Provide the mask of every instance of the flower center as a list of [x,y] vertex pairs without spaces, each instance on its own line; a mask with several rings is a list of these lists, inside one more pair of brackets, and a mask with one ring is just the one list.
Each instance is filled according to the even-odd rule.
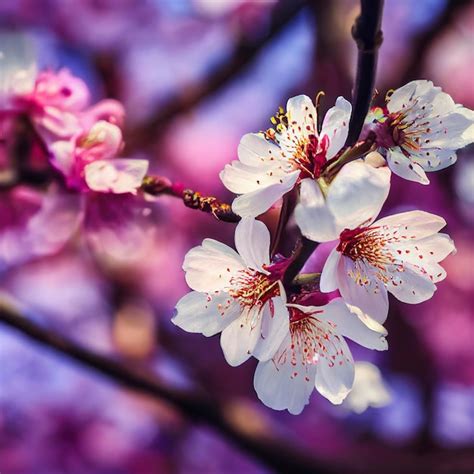
[[300,169],[300,179],[309,178],[315,179],[319,178],[326,162],[326,153],[329,146],[329,140],[326,134],[321,138],[311,133],[307,138],[295,142],[291,156],[289,160],[295,170]]
[[394,260],[387,248],[388,240],[378,232],[378,227],[360,227],[353,230],[347,229],[343,230],[340,235],[340,241],[337,247],[337,250],[355,262],[360,261],[364,261],[375,267],[382,269],[388,264],[393,262]]
[[279,282],[270,276],[251,269],[245,269],[240,271],[230,280],[231,286],[229,293],[231,297],[238,299],[241,306],[252,308],[256,307],[261,308],[270,300],[274,297],[280,295]]

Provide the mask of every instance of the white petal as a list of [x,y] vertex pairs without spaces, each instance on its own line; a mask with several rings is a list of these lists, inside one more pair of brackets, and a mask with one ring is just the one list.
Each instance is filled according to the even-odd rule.
[[244,313],[223,330],[220,340],[222,350],[229,365],[234,366],[238,366],[247,360],[252,353],[259,339],[261,330],[261,318],[258,313],[258,307]]
[[387,162],[391,170],[397,175],[405,179],[427,185],[429,181],[421,165],[408,158],[401,152],[399,148],[389,149],[387,153]]
[[329,359],[325,357],[320,359],[317,368],[315,387],[321,394],[334,404],[341,404],[352,388],[354,380],[354,364],[351,352],[344,339],[340,337],[339,342],[339,350],[343,352],[343,357],[334,363]]
[[75,146],[73,142],[64,140],[60,140],[55,142],[50,145],[50,150],[52,154],[51,161],[53,165],[66,176],[69,176],[72,172],[73,167],[74,163],[74,150]]
[[329,138],[329,147],[326,154],[326,158],[329,159],[335,156],[336,154],[344,145],[348,135],[348,130],[351,112],[352,108],[350,103],[342,97],[338,97],[335,106],[328,110],[323,121],[321,132],[321,138],[326,134]]
[[353,229],[366,222],[370,222],[377,217],[388,195],[390,188],[390,171],[387,167],[375,168],[361,161],[354,161],[344,166],[330,185],[327,197],[327,202],[330,210],[336,219],[338,231],[341,231],[346,228]]
[[252,217],[256,217],[262,214],[270,208],[274,204],[285,194],[293,188],[299,176],[299,171],[295,171],[283,176],[280,180],[281,182],[269,186],[240,196],[233,201],[232,210],[237,214],[243,217],[247,216]]
[[311,99],[305,95],[301,95],[291,98],[287,102],[287,110],[289,127],[295,135],[301,135],[306,136],[310,134],[315,134],[316,126],[316,109]]
[[394,277],[387,282],[387,289],[398,299],[403,302],[414,304],[423,302],[431,298],[436,290],[436,286],[431,280],[429,276],[421,273],[421,271],[410,264],[406,263],[402,268],[398,266],[390,272],[392,277]]
[[319,186],[314,180],[308,178],[301,181],[299,202],[295,208],[294,215],[296,222],[304,236],[316,242],[324,242],[336,239],[339,235],[340,231],[336,224],[334,217],[327,206],[325,198]]
[[272,165],[281,159],[281,151],[279,147],[273,143],[267,140],[261,135],[253,133],[250,133],[243,136],[238,147],[238,156],[240,161],[246,165],[256,167]]
[[270,249],[270,234],[265,224],[251,217],[244,217],[237,225],[235,232],[235,245],[238,252],[248,267],[265,272],[262,266],[270,263],[269,255]]
[[262,319],[261,336],[253,352],[254,357],[261,361],[265,361],[271,359],[275,354],[289,331],[289,314],[286,305],[286,298],[276,297],[269,302],[267,302],[263,310]]
[[183,269],[186,273],[186,281],[189,286],[196,291],[207,292],[218,291],[228,286],[231,278],[236,272],[245,268],[244,262],[236,252],[226,245],[212,239],[205,239],[201,245],[192,249],[186,254],[183,265]]
[[264,166],[248,166],[238,161],[233,161],[230,165],[226,165],[224,169],[220,174],[220,178],[227,189],[237,194],[243,194],[267,187],[273,184],[278,184],[280,180],[286,173],[279,168]]
[[322,308],[323,313],[317,315],[319,319],[330,321],[336,325],[334,329],[337,332],[359,344],[370,349],[381,350],[387,350],[388,346],[386,339],[387,331],[378,323],[370,318],[355,307],[349,308],[342,298],[336,298]]
[[321,274],[320,283],[320,291],[327,293],[334,291],[338,289],[338,283],[337,272],[339,261],[341,255],[335,247],[329,255],[326,261]]
[[211,336],[220,332],[240,315],[240,305],[233,300],[230,300],[228,294],[224,292],[210,296],[204,293],[194,291],[187,294],[179,300],[176,306],[176,313],[172,319],[172,322],[184,330],[191,333],[201,333],[205,336]]
[[134,193],[140,187],[148,169],[148,161],[140,159],[128,159],[114,158],[116,159],[98,160],[88,164],[85,168],[85,180],[90,189],[100,192],[110,192],[118,194],[125,193]]
[[451,149],[456,149],[464,147],[470,144],[474,141],[474,133],[472,128],[471,128],[474,122],[473,117],[465,113],[451,113],[448,115],[442,116],[436,119],[432,132],[432,134],[436,137],[429,142],[430,146]]
[[404,239],[420,239],[435,234],[445,226],[446,222],[442,217],[423,211],[416,210],[397,214],[383,218],[375,222],[373,226],[386,226],[388,228],[383,231],[393,236],[396,231],[396,235]]
[[[349,257],[341,257],[339,264],[338,272],[339,290],[345,301],[349,304],[357,307],[376,321],[383,324],[388,316],[388,297],[386,288],[374,275],[375,272],[367,265],[360,263],[356,266]],[[360,279],[356,282],[350,275],[360,275]]]
[[455,251],[455,247],[451,238],[446,234],[439,233],[416,240],[409,240],[405,242],[398,242],[391,245],[392,252],[398,260],[412,263],[417,266],[424,267],[425,264],[431,261],[435,262],[439,262]]
[[291,338],[288,333],[273,360],[258,363],[254,378],[254,386],[259,399],[267,406],[276,410],[286,410],[295,415],[301,413],[305,405],[309,404],[309,399],[314,387],[316,368],[316,364],[307,364],[303,365],[298,357],[296,365],[292,365],[292,359]]
[[[387,103],[387,107],[389,112],[396,112],[401,111],[406,108],[413,99],[422,94],[424,94],[434,87],[432,81],[421,80],[413,81],[394,91]],[[440,90],[439,87],[435,89]]]

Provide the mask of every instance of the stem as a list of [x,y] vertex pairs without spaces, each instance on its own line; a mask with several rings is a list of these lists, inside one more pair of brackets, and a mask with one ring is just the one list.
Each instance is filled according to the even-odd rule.
[[105,376],[114,382],[156,399],[165,400],[193,420],[206,423],[219,431],[236,445],[259,461],[277,472],[334,473],[339,471],[330,469],[323,463],[307,454],[306,450],[299,448],[286,439],[280,439],[271,434],[253,434],[246,430],[243,421],[239,423],[228,415],[230,405],[223,404],[207,395],[181,390],[167,386],[152,373],[148,371],[130,367],[120,362],[94,352],[83,347],[56,332],[43,328],[25,317],[4,301],[0,301],[0,321],[18,331],[25,336],[48,347]]
[[227,203],[223,202],[212,196],[202,196],[201,193],[185,188],[181,184],[173,183],[168,179],[160,176],[146,176],[143,181],[141,188],[142,191],[152,196],[168,195],[179,198],[183,201],[184,205],[192,209],[197,209],[203,212],[212,214],[217,220],[227,222],[235,223],[239,221],[240,217],[232,211],[231,205]]
[[[380,28],[383,10],[383,0],[361,0],[361,12],[356,20],[352,30],[353,36],[359,50],[357,73],[354,89],[353,108],[350,121],[348,137],[345,145],[350,146],[355,144],[359,136],[372,99],[376,70],[378,51],[383,39]],[[303,267],[307,260],[319,244],[304,237],[302,237],[293,254],[294,259],[285,274],[284,285],[290,290],[293,280]]]
[[372,100],[375,80],[378,52],[380,46],[383,40],[383,35],[381,29],[381,22],[383,10],[383,0],[361,0],[361,12],[354,24],[352,30],[352,34],[358,48],[358,53],[357,72],[354,89],[353,98],[353,109],[350,121],[348,137],[346,141],[346,145],[353,145],[358,139],[370,106]]

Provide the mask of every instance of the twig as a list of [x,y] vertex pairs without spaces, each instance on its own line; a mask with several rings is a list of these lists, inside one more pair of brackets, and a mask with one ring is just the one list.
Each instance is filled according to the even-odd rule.
[[[378,50],[383,38],[380,28],[383,10],[383,0],[361,0],[361,12],[354,25],[352,31],[353,36],[359,50],[357,75],[354,90],[353,108],[346,145],[350,146],[355,144],[360,134],[364,121],[369,109],[374,87]],[[293,254],[293,261],[288,268],[285,274],[285,286],[290,289],[293,281],[315,249],[318,244],[302,236]]]
[[323,463],[308,454],[305,450],[293,445],[288,439],[282,440],[272,435],[252,434],[239,425],[228,416],[229,406],[221,403],[207,395],[194,393],[169,387],[150,372],[129,367],[122,363],[84,348],[65,337],[42,327],[26,318],[4,301],[0,301],[0,321],[20,332],[31,339],[59,352],[88,368],[100,373],[115,382],[156,399],[164,399],[193,420],[206,423],[218,430],[236,445],[259,461],[278,472],[307,473],[322,474],[339,472],[335,469],[330,469]]
[[378,52],[378,50],[383,40],[383,35],[380,29],[383,9],[383,0],[361,0],[361,12],[354,24],[352,30],[352,34],[358,49],[358,55],[357,72],[354,89],[353,98],[353,109],[350,121],[348,137],[345,145],[353,145],[358,139],[372,99],[375,81]]
[[239,40],[231,57],[212,71],[201,82],[187,87],[185,91],[177,96],[173,97],[166,103],[157,108],[157,113],[144,123],[126,132],[126,138],[127,148],[131,149],[153,141],[175,117],[184,113],[189,110],[233,80],[251,63],[261,50],[269,41],[286,27],[299,12],[306,3],[302,0],[289,0],[279,2],[274,8],[268,25],[264,34],[255,39],[242,36]]
[[146,176],[140,189],[151,196],[168,195],[180,198],[187,207],[211,214],[217,219],[221,221],[235,223],[239,221],[240,217],[232,211],[231,206],[227,203],[222,202],[215,197],[211,196],[202,196],[201,193],[186,188],[180,184],[172,183],[169,179],[158,176]]

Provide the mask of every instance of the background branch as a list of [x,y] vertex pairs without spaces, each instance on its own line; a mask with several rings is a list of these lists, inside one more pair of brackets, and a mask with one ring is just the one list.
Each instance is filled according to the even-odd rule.
[[27,337],[52,349],[128,388],[155,398],[165,400],[193,420],[206,423],[218,430],[237,446],[267,466],[279,472],[326,474],[340,472],[329,467],[289,441],[280,439],[270,434],[266,435],[250,433],[226,415],[228,406],[204,394],[200,394],[169,387],[148,371],[132,368],[122,363],[84,348],[64,336],[42,327],[26,318],[4,301],[0,301],[0,321],[20,332]]

